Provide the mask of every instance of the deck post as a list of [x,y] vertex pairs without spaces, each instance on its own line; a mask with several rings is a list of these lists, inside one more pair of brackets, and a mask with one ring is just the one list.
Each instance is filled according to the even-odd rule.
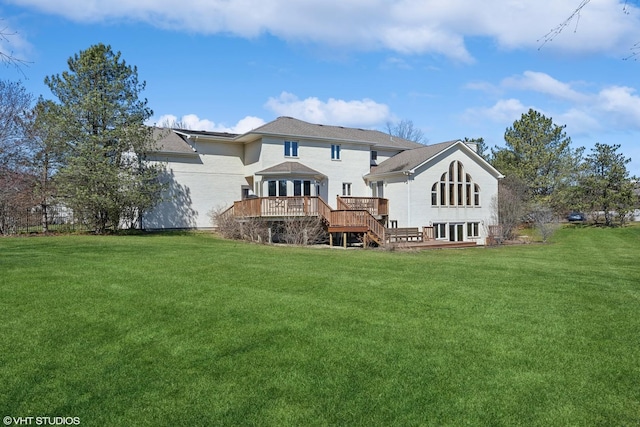
[[347,233],[345,232],[343,232],[343,245],[346,250],[347,247]]
[[333,247],[333,233],[330,232],[329,235],[329,239],[330,247]]

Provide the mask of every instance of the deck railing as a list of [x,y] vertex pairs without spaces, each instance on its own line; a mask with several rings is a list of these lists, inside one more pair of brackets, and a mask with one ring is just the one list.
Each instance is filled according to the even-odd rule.
[[371,215],[378,216],[383,216],[388,215],[388,199],[373,197],[361,197],[341,196],[337,196],[337,208],[340,210],[367,210]]
[[326,205],[319,197],[299,196],[292,196],[290,197],[280,197],[252,198],[234,202],[233,213],[236,216],[249,217],[268,217],[303,216],[314,216],[323,215]]
[[380,240],[384,242],[385,236],[385,228],[379,221],[366,210],[336,210],[331,211],[330,222],[330,227],[365,227],[372,232],[377,235]]
[[[368,209],[357,210],[349,209],[332,210],[322,198],[307,196],[293,196],[289,197],[278,197],[252,198],[234,202],[233,206],[222,214],[243,217],[284,217],[307,216],[318,216],[323,218],[330,227],[365,227],[378,236],[379,240],[384,241],[385,232],[384,227],[373,215]],[[384,204],[375,204],[374,207],[384,206],[386,211],[386,199],[378,199],[384,200]],[[368,199],[366,198],[350,198],[354,199]],[[344,203],[338,206],[345,206]]]

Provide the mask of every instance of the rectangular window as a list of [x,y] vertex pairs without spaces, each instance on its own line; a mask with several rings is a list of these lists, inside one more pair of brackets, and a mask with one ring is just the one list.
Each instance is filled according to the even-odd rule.
[[435,223],[433,224],[434,234],[434,238],[437,239],[446,239],[446,223]]
[[274,197],[277,195],[276,190],[276,181],[271,180],[273,181],[268,181],[268,196],[270,197]]
[[340,152],[341,146],[332,144],[331,147],[331,159],[334,160],[339,160],[340,158]]
[[471,223],[467,223],[467,236],[470,237],[479,237],[479,223],[477,222],[469,222]]
[[285,180],[279,180],[278,183],[279,196],[283,197],[287,196],[287,181]]
[[376,161],[377,159],[377,151],[373,150],[375,151],[371,151],[371,159],[372,161]]
[[250,194],[250,187],[248,186],[242,186],[241,189],[241,199],[244,200],[248,198]]
[[303,186],[304,196],[311,196],[311,181],[307,180],[306,180],[304,181],[303,182]]
[[285,157],[298,157],[298,142],[294,141],[285,141],[284,144],[284,153]]
[[351,196],[351,183],[343,183],[342,186],[342,196]]
[[294,185],[294,196],[301,196],[302,194],[302,181],[298,180],[295,180],[293,181]]

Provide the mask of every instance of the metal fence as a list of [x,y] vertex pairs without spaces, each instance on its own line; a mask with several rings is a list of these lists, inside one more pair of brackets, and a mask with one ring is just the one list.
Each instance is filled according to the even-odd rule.
[[[28,234],[35,233],[42,233],[44,229],[42,211],[38,208],[31,208],[27,209],[13,209],[0,212],[0,235]],[[47,228],[49,232],[57,232],[61,233],[78,231],[85,229],[84,225],[80,223],[74,218],[73,213],[70,209],[63,207],[49,207],[47,210]]]

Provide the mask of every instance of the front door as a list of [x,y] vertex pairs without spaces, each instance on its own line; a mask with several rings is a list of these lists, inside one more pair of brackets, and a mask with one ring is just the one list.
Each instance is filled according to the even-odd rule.
[[450,223],[449,226],[449,240],[453,242],[456,241],[463,241],[464,239],[464,224],[458,223]]

